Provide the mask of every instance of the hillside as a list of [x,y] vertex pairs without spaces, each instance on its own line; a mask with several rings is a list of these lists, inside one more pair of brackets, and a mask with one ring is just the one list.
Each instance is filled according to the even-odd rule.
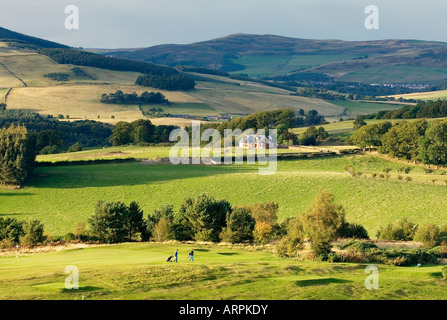
[[438,81],[447,79],[447,44],[438,42],[409,40],[350,41],[332,40],[319,40],[299,39],[270,35],[235,34],[216,39],[184,45],[170,44],[129,51],[118,51],[107,53],[119,57],[145,61],[169,66],[188,65],[222,70],[232,72],[245,73],[251,76],[273,76],[289,74],[302,78],[313,77],[317,74],[339,81],[356,82],[376,82],[383,83],[392,82],[410,83],[420,81]]

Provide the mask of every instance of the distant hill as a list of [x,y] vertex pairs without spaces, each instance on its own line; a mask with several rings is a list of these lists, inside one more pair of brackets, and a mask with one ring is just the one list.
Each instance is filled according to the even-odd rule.
[[0,41],[11,41],[20,43],[25,44],[32,45],[43,48],[69,48],[69,46],[46,40],[16,32],[0,27]]
[[329,79],[350,82],[400,82],[411,83],[419,81],[442,81],[447,79],[447,44],[439,42],[411,40],[346,41],[338,40],[320,40],[300,39],[271,35],[235,34],[216,39],[184,45],[172,44],[160,45],[142,49],[125,51],[116,51],[108,55],[155,63],[170,66],[184,65],[209,68],[231,72],[243,73],[253,76],[278,76],[289,75],[293,78],[315,78],[315,75],[325,75],[316,79]]

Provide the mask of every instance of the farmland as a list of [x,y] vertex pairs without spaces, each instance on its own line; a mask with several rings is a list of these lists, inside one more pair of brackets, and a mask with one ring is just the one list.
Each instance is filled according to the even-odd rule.
[[[41,167],[35,170],[35,175],[23,189],[15,190],[0,189],[0,216],[12,216],[23,219],[41,219],[51,235],[63,235],[71,231],[76,223],[80,221],[86,222],[93,212],[95,203],[100,200],[129,202],[135,200],[140,203],[146,214],[163,204],[173,204],[177,210],[185,197],[205,193],[215,197],[228,199],[232,204],[251,204],[259,202],[274,201],[279,204],[279,219],[295,216],[305,211],[309,207],[319,190],[326,189],[335,195],[336,201],[345,207],[348,221],[363,224],[373,238],[379,226],[406,217],[418,223],[445,223],[447,216],[445,195],[447,191],[444,181],[446,176],[441,172],[425,175],[422,167],[414,166],[410,174],[415,180],[411,182],[401,181],[397,178],[397,170],[402,164],[391,162],[373,155],[365,156],[350,156],[316,159],[278,161],[278,169],[274,175],[259,176],[257,166],[241,165],[197,166],[149,165],[134,163],[87,165],[57,167]],[[348,164],[365,173],[362,178],[353,178],[343,170]],[[369,173],[375,172],[380,173],[386,166],[392,169],[389,179],[372,178]],[[162,154],[166,155],[166,150],[157,150]]]
[[[281,259],[273,254],[263,250],[250,250],[250,248],[194,244],[161,244],[145,243],[143,244],[124,244],[105,246],[82,247],[56,252],[33,255],[14,255],[7,257],[0,257],[0,299],[63,299],[67,300],[120,299],[209,299],[210,295],[217,299],[381,299],[445,299],[446,282],[441,279],[441,266],[425,265],[421,268],[380,265],[380,290],[365,290],[365,264],[336,263],[338,264],[312,261],[298,261]],[[79,290],[67,290],[64,285],[66,277],[65,268],[70,265],[75,265],[79,271]],[[180,253],[179,263],[166,264],[166,257],[178,248]],[[186,255],[193,247],[196,253],[194,263],[188,262]]]

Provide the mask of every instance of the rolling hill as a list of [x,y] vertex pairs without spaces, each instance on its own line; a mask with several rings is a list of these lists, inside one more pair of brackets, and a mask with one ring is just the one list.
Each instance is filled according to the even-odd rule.
[[184,45],[171,44],[154,46],[147,48],[127,51],[123,50],[107,53],[119,57],[144,61],[171,66],[184,65],[210,68],[231,72],[245,73],[251,76],[266,76],[291,75],[291,80],[295,77],[308,78],[319,75],[337,81],[372,83],[393,83],[434,82],[447,79],[447,44],[439,42],[410,40],[349,41],[333,40],[319,40],[299,39],[270,35],[235,34],[216,39]]

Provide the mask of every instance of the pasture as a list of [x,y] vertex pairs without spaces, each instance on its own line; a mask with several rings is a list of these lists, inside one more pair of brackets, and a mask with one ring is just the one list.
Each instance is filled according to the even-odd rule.
[[[441,277],[441,266],[401,267],[379,265],[379,290],[369,290],[365,289],[365,272],[366,264],[346,263],[332,263],[281,259],[267,251],[250,247],[230,247],[218,245],[164,243],[164,244],[147,243],[127,244],[82,247],[55,252],[30,255],[22,255],[0,256],[0,299],[57,299],[72,300],[119,299],[163,299],[186,300],[221,299],[277,300],[352,299],[445,299],[447,284]],[[65,289],[65,268],[70,265],[76,266],[79,271],[79,289]],[[179,263],[169,263],[165,262],[168,255],[172,253],[179,248]],[[195,249],[195,262],[187,262],[187,254],[191,249]]]
[[[336,202],[344,206],[348,222],[364,224],[371,237],[375,237],[378,227],[405,217],[417,223],[435,223],[441,225],[447,223],[447,188],[441,171],[435,174],[425,175],[422,167],[410,165],[413,169],[410,174],[415,180],[408,182],[397,179],[397,170],[402,164],[391,162],[373,155],[278,161],[277,173],[270,175],[259,175],[257,165],[219,165],[215,166],[193,165],[145,165],[137,162],[133,163],[84,165],[36,168],[35,174],[23,189],[15,190],[0,189],[0,216],[41,220],[51,235],[63,235],[71,231],[78,221],[86,222],[93,213],[97,200],[130,202],[134,200],[139,202],[146,215],[161,205],[172,203],[177,211],[184,198],[205,193],[219,199],[228,199],[232,205],[274,201],[279,203],[279,220],[303,213],[311,204],[319,190],[325,189],[334,194]],[[358,171],[366,172],[362,178],[353,178],[343,170],[346,165],[352,165]],[[382,172],[385,167],[391,168],[390,178],[372,178],[368,172]],[[434,185],[432,179],[438,180]]]

